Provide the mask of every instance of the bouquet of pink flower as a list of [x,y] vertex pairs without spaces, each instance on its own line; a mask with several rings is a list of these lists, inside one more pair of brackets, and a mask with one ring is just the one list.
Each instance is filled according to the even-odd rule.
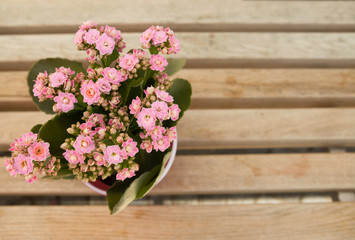
[[[86,70],[81,63],[64,59],[43,59],[34,64],[28,75],[28,82],[33,100],[43,112],[56,115],[46,123],[34,126],[31,131],[14,140],[10,149],[12,156],[5,163],[6,168],[12,176],[21,175],[31,184],[40,175],[51,178],[77,179],[84,182],[102,180],[112,185],[107,192],[107,199],[111,213],[119,212],[132,201],[145,195],[159,179],[169,156],[172,143],[176,138],[176,124],[190,104],[191,87],[188,81],[181,79],[171,80],[170,76],[183,67],[186,61],[173,59],[166,59],[165,55],[178,53],[180,49],[178,40],[171,29],[160,26],[153,26],[143,32],[140,38],[142,49],[131,49],[126,54],[122,54],[125,44],[119,30],[109,26],[99,26],[90,20],[79,27],[74,40],[79,50],[86,51],[88,66]],[[143,49],[149,49],[149,54]]]

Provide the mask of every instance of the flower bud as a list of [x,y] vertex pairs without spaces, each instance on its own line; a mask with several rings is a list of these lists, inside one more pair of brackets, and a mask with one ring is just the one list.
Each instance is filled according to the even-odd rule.
[[68,128],[67,131],[69,134],[74,135],[75,131],[73,128]]
[[122,136],[118,136],[116,139],[116,140],[118,144],[122,144],[123,142],[124,141]]
[[52,108],[54,112],[58,112],[57,104],[54,104]]
[[79,168],[75,168],[73,171],[73,174],[76,175],[79,173],[80,169]]
[[69,168],[75,169],[77,166],[77,164],[71,163],[67,165],[69,166]]
[[88,161],[88,165],[91,166],[92,166],[96,163],[95,162],[93,159],[89,159]]

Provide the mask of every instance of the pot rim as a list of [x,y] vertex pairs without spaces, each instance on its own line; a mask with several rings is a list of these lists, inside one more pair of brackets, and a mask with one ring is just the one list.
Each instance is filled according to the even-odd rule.
[[[156,185],[166,176],[172,166],[175,159],[177,148],[177,135],[176,133],[176,138],[173,142],[172,150],[171,151],[171,155],[169,159],[164,168],[164,170],[161,176],[155,184]],[[107,190],[111,187],[99,180],[94,181],[96,182],[86,182],[88,183],[83,182],[85,185],[94,191],[100,194],[106,196],[107,194]]]

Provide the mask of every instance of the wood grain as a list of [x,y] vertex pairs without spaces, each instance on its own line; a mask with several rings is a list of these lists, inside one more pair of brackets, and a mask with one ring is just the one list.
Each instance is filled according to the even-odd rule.
[[[293,1],[250,1],[228,0],[223,1],[213,0],[206,1],[200,0],[191,1],[183,0],[176,2],[157,0],[149,3],[143,0],[136,0],[128,2],[122,1],[111,1],[105,0],[89,4],[84,0],[73,1],[65,0],[53,4],[53,1],[34,0],[30,2],[23,0],[3,0],[0,9],[0,31],[7,33],[30,32],[53,32],[73,30],[86,19],[91,19],[102,24],[113,24],[124,30],[137,31],[142,31],[152,24],[170,25],[175,30],[207,31],[264,30],[288,30],[292,29],[303,31],[307,29],[319,30],[330,29],[336,30],[354,28],[355,18],[354,14],[355,8],[351,2],[333,1],[324,2],[316,1],[297,2]],[[36,12],[41,14],[32,14]]]
[[[274,108],[297,107],[328,107],[355,106],[355,70],[351,69],[183,69],[173,77],[179,77],[187,79],[191,82],[193,91],[192,102],[191,108]],[[0,73],[0,111],[33,111],[37,109],[29,95],[29,91],[27,85],[27,72],[23,71],[6,71]]]
[[[322,204],[267,204],[247,205],[185,206],[132,206],[127,208],[117,216],[108,216],[107,207],[103,206],[12,206],[0,207],[0,227],[3,239],[63,239],[69,236],[73,239],[87,239],[88,234],[93,239],[142,239],[146,240],[171,239],[246,239],[273,239],[277,240],[281,239],[296,240],[300,239],[319,240],[337,240],[352,239],[355,235],[355,203],[326,203]],[[20,232],[18,226],[23,226]]]
[[[247,155],[213,155],[177,156],[172,168],[166,178],[152,190],[151,195],[180,195],[213,194],[257,193],[298,192],[326,192],[343,190],[350,191],[355,191],[355,154],[351,153],[329,154],[269,154]],[[97,194],[78,181],[41,179],[32,184],[28,184],[22,177],[13,178],[6,172],[4,168],[0,168],[0,180],[2,184],[0,195],[50,195],[54,196],[93,195]],[[1,157],[0,164],[5,160]]]
[[[207,66],[208,63],[212,68],[215,64],[220,67],[227,66],[234,66],[240,63],[249,64],[251,65],[254,60],[263,62],[257,64],[263,64],[268,65],[271,60],[277,67],[277,63],[282,64],[290,60],[289,64],[299,64],[307,61],[328,64],[332,61],[338,64],[344,61],[344,65],[354,61],[355,51],[355,33],[178,33],[177,36],[181,42],[181,51],[177,57],[187,59],[191,67]],[[4,70],[9,68],[20,70],[27,68],[34,62],[41,58],[58,57],[66,58],[84,61],[85,57],[85,52],[76,50],[76,46],[73,42],[74,34],[52,34],[44,35],[40,34],[38,35],[0,35],[0,46],[2,46],[0,58],[0,69]],[[139,47],[139,34],[135,33],[122,34],[127,43],[127,49]]]
[[[355,109],[351,108],[310,108],[308,109],[275,109],[201,110],[196,109],[187,111],[179,123],[178,129],[179,139],[179,149],[232,148],[258,148],[281,147],[339,147],[354,146],[355,134],[355,127],[353,121],[355,118]],[[0,149],[5,150],[14,139],[29,131],[31,127],[39,123],[43,123],[52,117],[39,112],[0,112]]]

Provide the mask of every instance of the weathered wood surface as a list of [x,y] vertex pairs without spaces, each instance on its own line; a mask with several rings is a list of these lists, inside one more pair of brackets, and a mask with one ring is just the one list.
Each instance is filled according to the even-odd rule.
[[[355,106],[355,70],[351,69],[184,69],[173,77],[181,77],[187,79],[191,82],[193,91],[192,102],[191,108],[244,108],[269,107],[273,108],[278,107],[314,107]],[[32,111],[37,109],[29,95],[26,78],[28,73],[24,71],[0,71],[0,111]]]
[[[354,124],[355,114],[355,109],[351,108],[310,108],[308,109],[268,109],[237,109],[215,110],[199,110],[195,109],[187,111],[179,123],[178,131],[179,139],[179,149],[189,149],[218,148],[222,149],[233,148],[302,147],[343,147],[355,145],[355,128]],[[0,112],[0,119],[1,133],[0,138],[0,150],[8,149],[8,145],[16,138],[27,132],[35,125],[46,121],[52,117],[41,112]]]
[[301,31],[310,30],[353,30],[355,23],[355,8],[351,1],[305,1],[301,2],[293,1],[271,1],[209,0],[208,2],[201,0],[190,1],[186,0],[174,1],[157,0],[149,3],[144,0],[127,1],[111,1],[105,0],[89,4],[84,0],[73,1],[65,0],[58,2],[38,0],[29,1],[23,0],[2,0],[0,8],[0,31],[7,33],[30,32],[56,32],[73,30],[87,18],[105,24],[114,24],[123,29],[133,31],[141,31],[151,24],[159,24],[168,25],[179,31],[235,31],[260,30],[264,31],[281,30],[297,30]]
[[[211,155],[177,156],[172,169],[163,181],[152,190],[151,194],[156,195],[217,194],[288,192],[323,192],[340,190],[355,191],[355,154],[326,154],[269,154],[247,155]],[[22,177],[13,178],[6,172],[4,168],[0,168],[0,180],[2,184],[0,195],[95,195],[97,194],[78,181],[42,179],[32,184],[27,184]]]
[[296,240],[302,239],[317,240],[323,240],[327,239],[336,240],[352,239],[355,235],[355,203],[325,203],[323,204],[271,204],[243,205],[189,206],[131,206],[127,208],[117,216],[109,216],[105,206],[14,206],[0,207],[0,224],[1,234],[4,239],[63,239],[69,236],[73,239],[87,239],[88,234],[93,239],[142,239],[146,240],[171,239],[211,239],[215,240],[222,239],[273,239],[277,240],[281,239]]
[[[181,51],[177,57],[187,59],[189,67],[217,67],[245,66],[262,65],[267,66],[304,65],[321,64],[325,65],[344,66],[354,64],[355,54],[355,33],[178,33],[177,36],[181,42]],[[41,58],[60,57],[84,61],[85,57],[85,52],[76,50],[76,46],[73,42],[74,34],[61,34],[35,35],[31,34],[29,35],[0,35],[0,47],[2,45],[0,59],[0,70],[12,69],[13,70],[26,70],[36,61]],[[139,39],[140,34],[136,33],[127,33],[123,35],[127,43],[127,49],[129,49],[140,46]]]

